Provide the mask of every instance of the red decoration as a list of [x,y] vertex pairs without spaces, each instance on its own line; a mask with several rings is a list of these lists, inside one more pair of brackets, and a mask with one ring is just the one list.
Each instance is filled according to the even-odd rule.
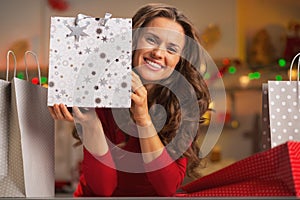
[[288,34],[286,40],[286,46],[284,52],[284,58],[288,60],[292,60],[295,55],[300,51],[300,22],[290,22],[288,30]]
[[221,78],[228,72],[228,68],[231,66],[234,66],[239,67],[241,65],[241,61],[237,59],[234,59],[224,58],[222,61],[219,71],[211,76],[209,80],[207,80],[208,85],[209,84],[220,78]]
[[35,85],[39,84],[39,79],[37,77],[33,77],[35,78],[32,78],[31,82],[34,84],[37,84]]
[[69,6],[68,2],[65,0],[48,0],[48,3],[51,7],[52,8],[56,10],[63,11],[67,10]]
[[230,59],[226,58],[224,59],[223,59],[222,63],[224,63],[222,64],[226,66],[230,65],[231,61]]
[[223,122],[228,123],[231,121],[231,113],[227,112],[225,113],[219,113],[217,116],[217,122],[221,122],[219,123]]

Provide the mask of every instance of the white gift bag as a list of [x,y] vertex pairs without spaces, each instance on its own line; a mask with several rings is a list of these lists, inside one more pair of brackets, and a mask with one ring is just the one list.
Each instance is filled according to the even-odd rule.
[[295,60],[300,58],[300,53],[293,58],[291,63],[290,70],[290,81],[268,81],[268,97],[269,115],[270,129],[271,147],[277,146],[290,140],[296,141],[300,141],[300,93],[299,70],[300,62],[298,59],[297,70],[297,80],[292,82],[292,70]]
[[58,104],[62,103],[70,107],[74,106],[85,107],[122,107],[129,108],[131,104],[130,94],[131,90],[131,79],[132,23],[130,18],[111,18],[111,14],[106,14],[104,18],[96,18],[80,14],[75,17],[51,17],[50,44],[49,58],[48,97],[48,105]]

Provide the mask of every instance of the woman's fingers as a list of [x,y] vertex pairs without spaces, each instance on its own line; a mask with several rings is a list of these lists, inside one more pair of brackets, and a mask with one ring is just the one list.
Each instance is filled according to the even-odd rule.
[[68,111],[67,107],[63,104],[55,104],[51,107],[48,107],[48,111],[49,110],[51,115],[53,119],[58,120],[64,120],[68,121],[73,122],[73,118],[72,114]]
[[142,85],[142,86],[138,88],[133,92],[136,94],[140,97],[148,98],[147,97],[147,92],[146,88]]
[[[140,78],[136,73],[132,71],[132,88],[133,94],[137,94],[137,96],[142,97],[147,97],[147,91],[143,84],[142,83],[141,79]],[[135,101],[137,99],[135,98],[131,99]]]
[[132,74],[132,91],[135,92],[140,88],[143,87],[142,81],[141,81],[139,77],[136,73],[132,71],[131,76]]
[[64,104],[54,104],[53,107],[48,107],[48,108],[53,119],[58,120],[64,120],[72,122],[76,119],[76,121],[85,121],[94,120],[98,117],[97,116],[95,112],[95,109],[85,108],[79,108],[75,106],[72,109],[72,114]]
[[64,104],[60,104],[59,106],[61,110],[62,114],[63,115],[65,120],[72,122],[74,121],[73,116],[72,115]]
[[134,103],[134,105],[143,105],[143,103],[147,103],[147,97],[145,96],[143,96],[139,93],[142,93],[138,91],[140,90],[137,90],[136,93],[131,93],[131,99]]
[[73,109],[73,111],[75,119],[82,119],[83,117],[83,115],[78,107],[74,106]]
[[54,120],[58,120],[58,117],[57,117],[55,112],[53,106],[52,107],[48,107],[48,109],[50,113],[50,114]]
[[79,108],[75,106],[73,108],[74,119],[76,123],[83,123],[88,124],[92,123],[97,122],[98,118],[96,112],[94,108],[93,109],[87,108]]
[[57,119],[60,120],[64,120],[64,115],[63,115],[59,105],[58,104],[54,104],[53,107],[53,109],[55,113]]

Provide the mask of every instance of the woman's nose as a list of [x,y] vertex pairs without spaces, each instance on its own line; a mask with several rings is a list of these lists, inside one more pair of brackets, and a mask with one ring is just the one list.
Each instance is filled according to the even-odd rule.
[[154,48],[151,53],[152,57],[155,58],[160,59],[164,57],[165,53],[165,49],[163,47],[159,46],[155,48]]

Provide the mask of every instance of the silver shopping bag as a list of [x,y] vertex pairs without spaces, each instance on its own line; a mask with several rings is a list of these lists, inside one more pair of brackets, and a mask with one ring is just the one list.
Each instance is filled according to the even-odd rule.
[[297,77],[297,81],[292,81],[292,71],[293,65],[296,59],[300,58],[300,53],[293,58],[291,63],[290,70],[290,81],[268,81],[268,97],[269,113],[270,131],[271,147],[274,147],[291,140],[296,141],[300,141],[300,122],[299,124],[300,116],[300,91],[299,72],[300,60],[298,60]]
[[9,71],[9,56],[12,55],[14,59],[14,70],[16,67],[16,59],[15,55],[12,51],[8,51],[7,56],[7,60],[6,79],[4,80],[0,80],[0,184],[2,180],[2,179],[6,177],[7,176],[8,168],[8,146],[9,124],[9,111],[10,107],[11,91],[11,83],[10,83],[8,75]]
[[[47,89],[39,85],[32,84],[28,81],[19,79],[14,77],[11,82],[11,105],[10,112],[11,112],[10,121],[8,151],[8,174],[0,185],[0,196],[5,197],[54,197],[54,191],[54,122],[49,113],[47,107]],[[25,56],[30,52],[26,52],[25,55]],[[31,52],[32,55],[36,56],[36,55]],[[39,72],[39,79],[40,77],[40,70]]]

